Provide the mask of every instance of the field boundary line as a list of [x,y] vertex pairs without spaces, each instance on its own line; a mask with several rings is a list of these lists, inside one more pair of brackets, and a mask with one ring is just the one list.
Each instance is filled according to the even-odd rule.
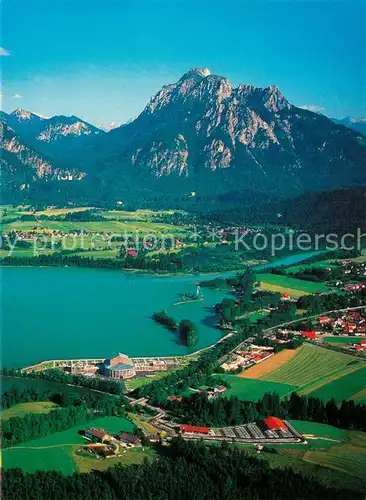
[[350,374],[362,369],[366,367],[366,366],[357,366],[359,367],[354,367],[347,369],[349,370],[344,370],[338,373],[338,376],[333,377],[334,374],[337,374],[337,369],[330,374],[323,377],[320,377],[313,382],[298,387],[298,391],[297,392],[301,395],[306,395],[334,381],[338,380],[343,377]]

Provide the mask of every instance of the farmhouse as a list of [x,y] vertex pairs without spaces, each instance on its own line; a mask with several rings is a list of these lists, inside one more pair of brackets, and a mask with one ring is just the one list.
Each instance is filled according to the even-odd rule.
[[130,433],[126,432],[122,432],[118,437],[119,441],[122,443],[127,445],[131,447],[135,446],[139,446],[142,444],[141,443],[140,439],[136,436]]
[[112,458],[116,456],[114,450],[110,448],[104,448],[101,452],[102,456],[107,459],[110,458]]
[[110,435],[103,429],[97,429],[92,427],[85,430],[84,437],[89,440],[96,439],[100,442],[102,443],[110,439]]

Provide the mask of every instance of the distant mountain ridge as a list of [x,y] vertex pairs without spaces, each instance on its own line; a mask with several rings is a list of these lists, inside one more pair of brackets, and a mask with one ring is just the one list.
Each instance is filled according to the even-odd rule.
[[44,117],[26,110],[19,108],[9,114],[2,112],[0,119],[14,130],[16,134],[20,136],[31,145],[37,148],[42,153],[52,154],[55,149],[68,148],[75,144],[75,139],[103,134],[102,130],[75,116],[66,116],[62,115],[49,117]]
[[338,119],[332,118],[332,119],[335,123],[340,124],[359,132],[364,135],[366,135],[366,118],[362,118],[344,117],[346,118]]
[[[211,74],[207,68],[195,68],[184,74],[177,82],[165,86],[154,96],[136,119],[107,133],[75,117],[60,117],[44,118],[23,110],[1,116],[1,120],[9,125],[21,140],[37,152],[48,157],[54,169],[71,170],[78,173],[73,180],[81,181],[76,192],[82,191],[84,199],[97,196],[112,200],[135,195],[155,196],[159,193],[180,196],[195,190],[198,194],[209,195],[241,190],[257,191],[277,195],[294,196],[308,190],[323,190],[365,185],[366,140],[361,133],[336,123],[322,115],[293,106],[275,86],[260,88],[243,84],[233,87],[227,78]],[[67,189],[72,196],[71,182]]]
[[2,186],[6,186],[9,190],[13,190],[15,194],[20,191],[26,193],[28,189],[36,183],[52,181],[64,181],[81,180],[86,174],[71,168],[61,168],[53,165],[52,161],[24,143],[11,127],[5,123],[1,122],[1,156],[0,161]]

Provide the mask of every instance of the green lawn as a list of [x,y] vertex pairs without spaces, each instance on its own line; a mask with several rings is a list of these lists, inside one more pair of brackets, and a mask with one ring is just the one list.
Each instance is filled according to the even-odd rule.
[[267,392],[276,392],[281,396],[289,394],[296,389],[293,385],[274,382],[269,382],[258,379],[248,379],[236,376],[237,375],[230,375],[220,374],[219,377],[228,383],[232,387],[224,393],[224,397],[237,396],[239,399],[252,401],[256,402],[260,398]]
[[336,444],[324,451],[315,450],[309,451],[304,455],[303,459],[308,462],[318,465],[324,466],[366,480],[366,433],[358,431],[345,431],[347,434],[342,444]]
[[342,377],[336,379],[328,383],[309,393],[310,396],[322,399],[325,402],[332,398],[336,399],[336,403],[340,403],[344,400],[350,399],[366,387],[366,367],[352,372]]
[[332,336],[328,337],[323,337],[323,341],[328,343],[341,344],[347,344],[351,343],[356,344],[360,344],[361,340],[365,340],[366,338],[366,337],[342,336]]
[[326,292],[330,289],[322,283],[315,283],[286,276],[269,273],[257,274],[257,279],[261,284],[261,288],[270,290],[271,291],[278,291],[282,293],[286,292],[295,296],[320,292]]
[[302,264],[300,264],[286,268],[285,271],[288,274],[295,273],[293,274],[300,272],[304,270],[310,269],[329,268],[334,269],[338,267],[332,260],[323,260],[325,261],[321,261],[307,264],[306,263]]
[[134,425],[131,421],[117,417],[102,417],[87,422],[65,431],[56,433],[6,449],[2,451],[2,465],[4,469],[18,467],[27,472],[34,472],[37,470],[57,470],[67,474],[74,472],[77,468],[74,458],[74,452],[82,445],[86,443],[85,439],[77,432],[91,426],[104,429],[112,433],[117,433],[122,430],[127,431],[133,431]]
[[298,431],[302,434],[309,435],[313,435],[317,437],[328,438],[335,440],[345,441],[347,439],[349,431],[335,427],[325,424],[313,422],[298,420],[288,420],[295,428]]
[[128,391],[132,391],[138,388],[151,383],[156,380],[158,380],[165,377],[169,375],[173,372],[171,371],[166,371],[168,372],[163,372],[157,373],[151,376],[146,377],[146,376],[139,377],[133,378],[125,382],[125,384],[128,389]]
[[262,377],[261,380],[266,380],[272,382],[278,382],[296,386],[305,393],[308,393],[319,385],[327,383],[347,372],[366,366],[364,362],[357,359],[350,355],[333,351],[307,343],[305,343],[302,347],[298,349],[297,354],[285,364],[276,370]]
[[13,417],[21,417],[28,413],[47,413],[58,406],[56,404],[49,401],[45,402],[32,402],[16,404],[16,405],[10,408],[6,409],[1,412],[1,419],[6,420]]

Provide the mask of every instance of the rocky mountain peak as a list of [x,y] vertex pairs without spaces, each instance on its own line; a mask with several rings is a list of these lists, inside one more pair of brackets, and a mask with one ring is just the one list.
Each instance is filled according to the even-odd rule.
[[42,120],[42,118],[34,113],[31,112],[27,110],[20,108],[18,108],[12,112],[11,115],[15,117],[19,121],[33,120],[34,119]]
[[181,80],[186,78],[190,78],[195,75],[199,76],[204,78],[211,75],[211,71],[207,68],[193,68],[189,70],[181,77]]

